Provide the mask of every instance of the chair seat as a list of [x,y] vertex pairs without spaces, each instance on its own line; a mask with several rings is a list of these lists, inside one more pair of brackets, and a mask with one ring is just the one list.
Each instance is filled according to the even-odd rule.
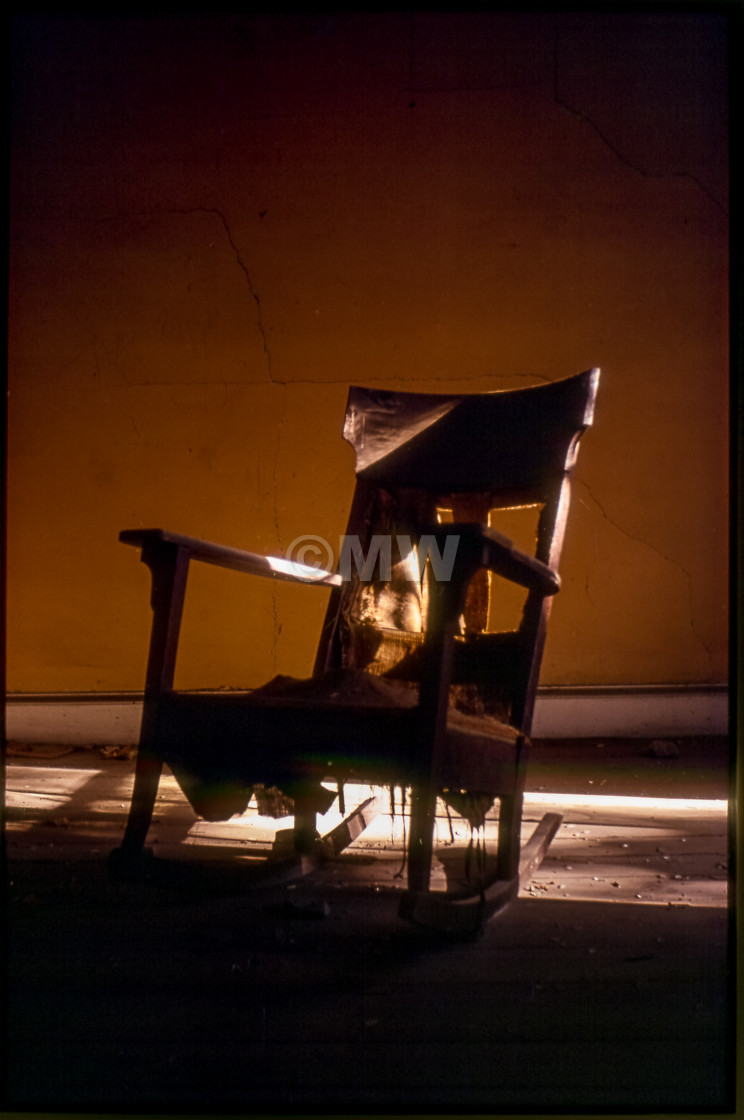
[[[418,693],[414,687],[390,682],[361,671],[345,670],[306,680],[279,676],[250,693],[170,693],[164,700],[164,755],[196,811],[209,819],[222,819],[246,808],[255,784],[279,788],[291,797],[300,784],[331,778],[388,785],[408,785],[426,778],[427,763],[420,755]],[[524,739],[516,729],[489,716],[474,716],[449,708],[445,741],[435,775],[437,786],[445,791],[507,795],[516,789],[518,744]]]

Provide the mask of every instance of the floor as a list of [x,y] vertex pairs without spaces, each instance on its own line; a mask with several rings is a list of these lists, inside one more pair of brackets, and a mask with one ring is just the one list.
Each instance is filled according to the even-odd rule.
[[[150,840],[157,856],[151,881],[122,883],[107,877],[105,859],[124,829],[134,762],[125,752],[10,743],[7,761],[7,830],[9,989],[9,1106],[22,1110],[153,1111],[175,1113],[459,1111],[514,1112],[732,1112],[734,1075],[731,922],[728,906],[727,744],[719,739],[667,741],[618,740],[536,743],[529,774],[524,836],[548,809],[563,813],[563,823],[542,866],[514,903],[475,940],[448,943],[405,924],[398,919],[405,817],[383,812],[341,857],[309,879],[261,892],[246,890],[253,868],[271,849],[277,825],[252,810],[222,825],[197,821],[170,775],[163,780]],[[468,829],[441,809],[435,887],[444,886],[443,869],[467,850]],[[494,823],[485,829],[486,847],[493,842]]]

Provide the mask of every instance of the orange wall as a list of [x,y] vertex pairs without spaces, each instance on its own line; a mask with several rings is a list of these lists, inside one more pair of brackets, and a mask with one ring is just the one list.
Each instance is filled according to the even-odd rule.
[[[718,16],[698,15],[391,15],[21,18],[15,27],[8,507],[8,685],[19,692],[140,689],[149,617],[147,572],[116,538],[120,528],[157,525],[254,550],[282,550],[303,532],[336,539],[345,522],[352,488],[352,452],[339,436],[349,383],[432,391],[485,391],[564,377],[596,364],[604,369],[595,426],[582,443],[564,570],[544,664],[543,683],[715,682],[727,679],[728,423],[725,27]],[[186,686],[255,685],[274,671],[307,672],[326,593],[201,569],[194,572],[179,681]]]

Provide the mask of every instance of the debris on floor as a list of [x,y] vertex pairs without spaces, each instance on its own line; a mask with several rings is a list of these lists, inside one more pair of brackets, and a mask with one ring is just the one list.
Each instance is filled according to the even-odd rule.
[[680,758],[680,750],[676,743],[666,740],[658,740],[653,740],[645,753],[649,757],[661,759],[662,758]]
[[136,757],[137,749],[136,745],[129,744],[127,745],[113,745],[101,746],[99,749],[101,757],[115,759],[130,760]]

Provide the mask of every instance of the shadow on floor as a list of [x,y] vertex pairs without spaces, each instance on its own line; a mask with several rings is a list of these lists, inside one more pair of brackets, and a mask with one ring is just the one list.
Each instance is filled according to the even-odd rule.
[[200,878],[185,873],[178,886],[112,882],[100,862],[22,860],[11,864],[8,902],[10,963],[8,1042],[10,1106],[18,1109],[157,1110],[165,1112],[405,1111],[714,1111],[731,1108],[732,1053],[727,1008],[727,913],[724,909],[519,899],[475,941],[455,944],[432,940],[396,918],[398,895],[369,879],[339,888],[329,881],[302,881],[290,892],[246,896],[228,875],[204,893]]

